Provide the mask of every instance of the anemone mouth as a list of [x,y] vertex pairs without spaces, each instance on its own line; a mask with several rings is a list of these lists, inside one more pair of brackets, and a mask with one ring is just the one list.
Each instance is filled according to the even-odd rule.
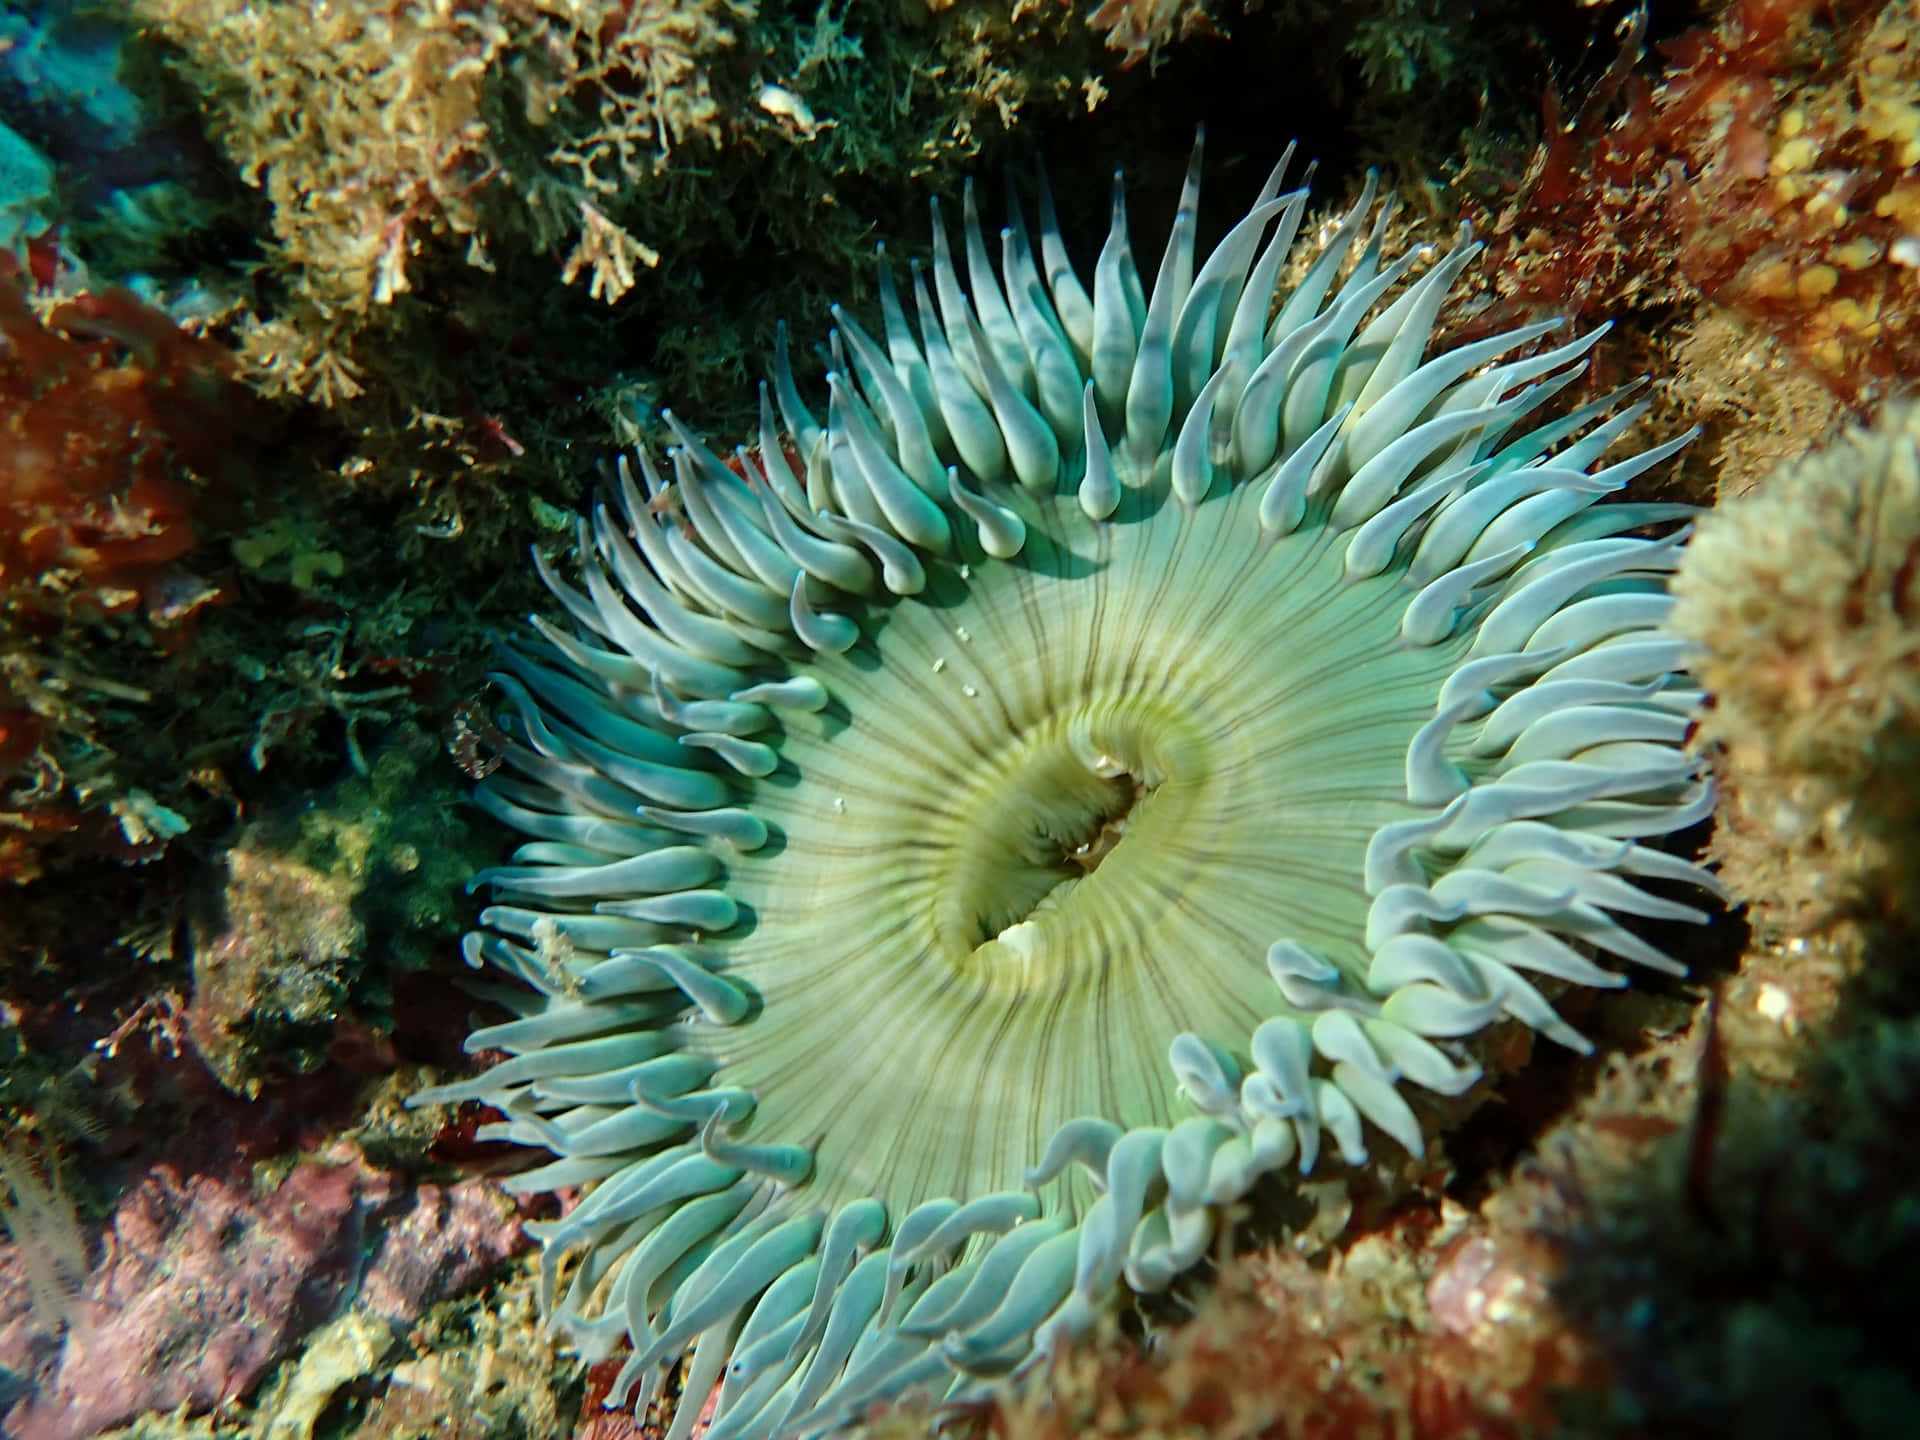
[[[633,1343],[609,1401],[640,1404],[689,1348],[688,1395],[721,1385],[712,1438],[820,1434],[888,1394],[962,1393],[1083,1331],[1119,1284],[1159,1290],[1206,1254],[1223,1211],[1265,1174],[1425,1143],[1403,1089],[1461,1094],[1479,1071],[1456,1041],[1503,1017],[1585,1049],[1531,978],[1608,988],[1626,983],[1603,959],[1679,969],[1616,917],[1707,918],[1641,886],[1648,877],[1715,891],[1708,872],[1640,842],[1704,818],[1713,796],[1682,744],[1695,693],[1664,625],[1681,536],[1640,537],[1687,507],[1597,503],[1685,440],[1595,468],[1640,411],[1617,393],[1548,421],[1522,422],[1581,373],[1591,335],[1536,349],[1547,324],[1425,357],[1434,318],[1475,248],[1464,241],[1410,282],[1417,254],[1387,262],[1372,185],[1291,289],[1276,285],[1307,205],[1276,170],[1250,213],[1200,262],[1197,154],[1152,288],[1134,266],[1120,193],[1090,295],[1069,263],[1042,186],[1038,248],[1016,211],[992,265],[969,188],[963,236],[969,296],[936,209],[931,280],[915,272],[916,327],[882,266],[884,346],[837,309],[824,424],[803,400],[780,347],[755,452],[725,464],[676,419],[671,481],[640,451],[579,533],[581,590],[535,559],[569,619],[501,646],[508,766],[475,799],[529,838],[508,864],[473,877],[495,894],[465,952],[522,982],[494,992],[516,1015],[469,1038],[511,1058],[416,1102],[485,1099],[505,1116],[482,1133],[552,1151],[518,1189],[590,1188],[562,1219],[537,1225],[547,1311],[588,1356]],[[681,1406],[670,1440],[688,1435],[698,1404]]]

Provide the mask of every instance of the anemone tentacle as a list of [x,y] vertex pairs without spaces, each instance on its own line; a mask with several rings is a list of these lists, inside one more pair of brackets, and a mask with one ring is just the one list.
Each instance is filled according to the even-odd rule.
[[675,1440],[719,1384],[714,1436],[816,1435],[903,1391],[961,1394],[1082,1332],[1120,1287],[1160,1290],[1209,1251],[1224,1209],[1267,1173],[1425,1147],[1417,1094],[1461,1095],[1480,1073],[1461,1041],[1504,1017],[1584,1051],[1548,999],[1554,987],[1624,985],[1611,963],[1678,969],[1619,917],[1706,918],[1642,882],[1719,891],[1703,868],[1642,843],[1703,819],[1713,795],[1682,743],[1695,694],[1665,623],[1681,544],[1686,507],[1602,502],[1685,440],[1601,464],[1644,406],[1619,395],[1547,420],[1541,407],[1581,376],[1597,332],[1552,343],[1544,323],[1427,356],[1441,308],[1479,246],[1383,256],[1390,202],[1368,188],[1291,290],[1278,285],[1308,203],[1279,164],[1245,219],[1198,254],[1199,147],[1156,273],[1137,269],[1116,178],[1113,227],[1088,283],[1074,273],[1043,182],[1037,246],[1015,203],[995,256],[968,188],[957,256],[936,204],[932,263],[902,292],[883,259],[878,337],[836,308],[825,397],[805,397],[780,337],[756,448],[724,460],[674,415],[667,472],[637,451],[579,530],[579,587],[537,560],[566,617],[501,645],[495,680],[511,707],[505,771],[481,784],[479,805],[529,838],[507,863],[473,877],[494,895],[465,954],[520,981],[496,993],[517,1015],[470,1038],[512,1058],[418,1101],[487,1100],[505,1117],[480,1133],[554,1152],[518,1189],[592,1188],[565,1217],[538,1226],[548,1313],[589,1357],[632,1342],[614,1401],[644,1404],[671,1360],[692,1352]]

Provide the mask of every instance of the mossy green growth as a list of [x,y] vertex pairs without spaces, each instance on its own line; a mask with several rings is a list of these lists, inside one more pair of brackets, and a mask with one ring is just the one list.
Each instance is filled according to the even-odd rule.
[[396,727],[371,756],[368,775],[347,777],[324,799],[300,812],[288,854],[295,860],[352,883],[358,891],[354,909],[367,931],[369,951],[384,965],[403,970],[418,969],[459,934],[467,918],[465,879],[492,858],[495,846],[491,834],[478,834],[462,808],[460,776],[438,740],[410,723]]
[[249,571],[268,579],[291,583],[296,590],[309,591],[323,579],[338,580],[345,572],[345,559],[340,551],[324,547],[306,530],[282,518],[277,518],[233,540],[230,547],[235,560]]
[[[1582,1171],[1575,1222],[1561,1235],[1566,1266],[1555,1297],[1570,1324],[1600,1342],[1616,1382],[1570,1401],[1569,1432],[1594,1437],[1658,1434],[1737,1435],[1752,1440],[1805,1436],[1906,1437],[1920,1408],[1920,1341],[1910,1319],[1911,1298],[1920,1282],[1920,1155],[1910,1138],[1920,1121],[1920,1023],[1909,992],[1897,1013],[1858,1014],[1818,1037],[1791,1093],[1740,1075],[1718,1082],[1691,1122],[1624,1167],[1602,1163]],[[1877,940],[1867,963],[1897,965],[1912,948],[1912,935]]]
[[239,1093],[254,1094],[274,1072],[316,1070],[325,1060],[345,1019],[377,1034],[389,1029],[395,973],[418,969],[453,943],[464,917],[464,880],[490,853],[485,838],[477,845],[460,805],[458,773],[432,735],[403,723],[374,750],[366,775],[353,774],[294,813],[251,823],[225,854],[220,892],[207,896],[194,920],[193,998],[188,1018],[196,1046],[225,1086]]

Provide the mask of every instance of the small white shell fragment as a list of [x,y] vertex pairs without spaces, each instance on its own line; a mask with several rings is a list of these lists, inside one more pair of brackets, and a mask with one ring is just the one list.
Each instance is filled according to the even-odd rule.
[[773,84],[762,84],[755,101],[763,111],[777,119],[786,121],[803,136],[810,138],[822,127],[805,101],[794,92]]

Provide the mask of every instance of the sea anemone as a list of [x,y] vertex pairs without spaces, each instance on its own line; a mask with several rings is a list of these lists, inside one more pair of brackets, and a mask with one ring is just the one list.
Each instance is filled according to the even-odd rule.
[[511,1058],[420,1101],[485,1100],[506,1117],[481,1133],[554,1152],[510,1184],[524,1193],[587,1188],[564,1218],[536,1224],[548,1313],[588,1357],[632,1341],[609,1403],[644,1403],[689,1348],[675,1440],[719,1382],[713,1437],[817,1434],[889,1395],[963,1393],[1084,1331],[1120,1287],[1156,1292],[1206,1255],[1224,1210],[1267,1174],[1424,1142],[1404,1087],[1458,1096],[1480,1073],[1458,1041],[1506,1017],[1584,1051],[1540,987],[1624,985],[1604,956],[1675,974],[1679,966],[1612,916],[1703,921],[1703,912],[1641,888],[1646,878],[1716,889],[1701,867],[1640,843],[1705,818],[1713,798],[1682,743],[1696,696],[1665,623],[1682,534],[1642,538],[1686,506],[1600,502],[1685,441],[1594,468],[1643,409],[1610,395],[1524,429],[1521,423],[1581,375],[1594,334],[1531,353],[1547,322],[1422,358],[1443,303],[1477,246],[1383,257],[1391,204],[1366,193],[1284,287],[1308,199],[1277,166],[1248,214],[1200,261],[1198,146],[1151,289],[1134,266],[1121,187],[1089,291],[1072,267],[1042,179],[1037,248],[1014,200],[994,268],[970,187],[964,201],[965,288],[936,202],[930,274],[913,271],[914,325],[881,261],[881,340],[836,308],[822,416],[796,385],[781,336],[754,450],[723,460],[671,414],[670,480],[643,451],[621,459],[578,544],[584,591],[535,560],[570,619],[503,645],[496,682],[513,707],[502,772],[479,787],[481,808],[530,837],[508,864],[473,877],[495,894],[465,952],[522,982],[495,994],[518,1018],[475,1030],[468,1046]]

